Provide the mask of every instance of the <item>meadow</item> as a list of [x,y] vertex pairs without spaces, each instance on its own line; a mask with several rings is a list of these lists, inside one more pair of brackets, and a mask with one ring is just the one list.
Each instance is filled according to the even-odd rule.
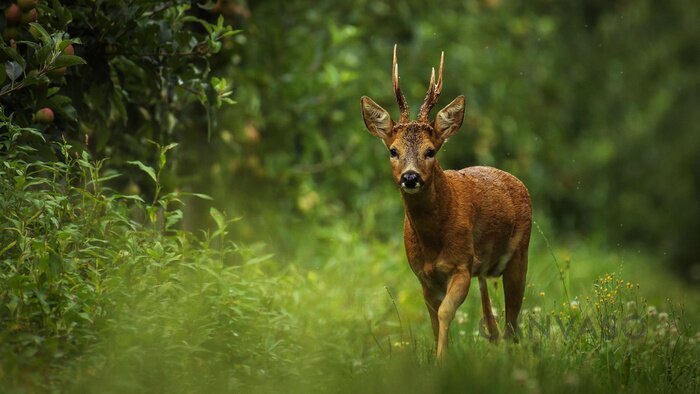
[[[700,364],[700,226],[698,139],[700,4],[681,0],[588,2],[444,0],[439,8],[425,2],[370,0],[335,1],[153,0],[78,2],[0,0],[0,365],[0,393],[282,392],[497,393],[699,393]],[[407,264],[402,238],[403,213],[400,195],[390,177],[389,152],[364,129],[359,98],[368,94],[393,115],[397,112],[391,88],[391,47],[399,47],[401,85],[413,110],[444,50],[445,82],[440,107],[459,95],[466,95],[465,123],[437,155],[444,169],[486,164],[511,172],[523,181],[533,198],[534,218],[519,341],[490,343],[485,337],[477,282],[453,321],[447,358],[437,364],[429,318],[419,284]],[[489,280],[491,299],[500,329],[504,331],[504,304],[501,280]]]
[[[406,262],[397,219],[395,236],[382,240],[368,238],[342,218],[328,225],[306,224],[303,231],[291,231],[299,245],[296,255],[275,254],[274,245],[240,245],[228,239],[226,234],[241,222],[213,208],[209,213],[218,227],[200,235],[170,228],[176,214],[148,216],[163,201],[176,201],[184,196],[167,192],[150,204],[138,196],[119,194],[101,185],[100,163],[84,155],[76,160],[67,154],[64,163],[28,163],[21,159],[7,160],[3,172],[4,212],[11,212],[13,241],[2,249],[4,255],[11,253],[20,260],[2,259],[6,325],[2,339],[2,383],[9,391],[124,392],[163,391],[328,392],[561,392],[696,392],[700,341],[698,330],[700,292],[683,284],[639,251],[602,249],[581,239],[558,239],[543,217],[535,218],[520,343],[490,343],[480,332],[480,301],[473,289],[453,323],[450,352],[445,364],[437,365],[427,316],[419,286]],[[499,281],[493,279],[492,301],[502,330],[503,302]],[[162,169],[142,164],[146,170],[158,175]],[[164,159],[171,147],[160,149]],[[10,148],[22,153],[22,145]],[[28,210],[36,213],[19,217]]]

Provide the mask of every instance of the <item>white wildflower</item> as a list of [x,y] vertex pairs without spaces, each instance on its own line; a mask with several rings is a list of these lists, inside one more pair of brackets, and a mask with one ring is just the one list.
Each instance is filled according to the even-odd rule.
[[467,314],[464,312],[459,311],[456,317],[457,324],[464,324],[467,320]]
[[671,325],[669,328],[669,333],[674,336],[678,334],[678,329],[676,325]]
[[398,349],[400,349],[408,346],[410,343],[406,341],[398,341],[394,343],[394,347]]
[[655,316],[657,315],[657,311],[655,307],[653,306],[648,306],[647,309],[647,315],[651,317]]

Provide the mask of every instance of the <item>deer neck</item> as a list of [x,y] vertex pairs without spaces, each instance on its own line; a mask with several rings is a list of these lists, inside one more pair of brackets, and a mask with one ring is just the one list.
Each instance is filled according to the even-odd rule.
[[433,179],[426,189],[414,194],[409,194],[401,191],[405,209],[405,213],[409,223],[417,236],[421,244],[428,246],[440,247],[443,239],[442,232],[445,228],[448,220],[452,202],[452,193],[446,176],[438,163],[436,163],[437,167],[433,175]]

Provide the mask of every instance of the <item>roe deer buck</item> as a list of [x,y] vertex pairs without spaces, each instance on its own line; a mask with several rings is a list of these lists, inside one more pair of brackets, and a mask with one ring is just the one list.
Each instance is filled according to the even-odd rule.
[[410,266],[422,285],[424,299],[429,312],[436,344],[437,359],[442,360],[446,353],[449,326],[457,309],[466,298],[472,277],[478,277],[484,317],[491,341],[498,338],[498,328],[491,308],[486,278],[503,276],[506,314],[506,338],[517,340],[518,317],[524,295],[531,228],[531,202],[527,189],[515,176],[495,168],[480,166],[443,171],[435,156],[447,138],[453,135],[460,127],[464,118],[465,98],[460,96],[438,112],[433,122],[429,121],[429,115],[441,92],[444,52],[441,57],[437,80],[433,68],[429,87],[419,113],[417,121],[410,121],[407,102],[400,88],[395,45],[393,57],[393,88],[400,110],[399,122],[393,121],[387,111],[364,95],[361,100],[364,122],[370,133],[381,139],[389,151],[394,180],[400,188],[405,210],[404,231],[404,244]]

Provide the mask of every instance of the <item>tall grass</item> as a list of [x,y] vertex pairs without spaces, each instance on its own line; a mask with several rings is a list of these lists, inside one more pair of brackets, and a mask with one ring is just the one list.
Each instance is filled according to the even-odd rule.
[[[210,213],[214,229],[196,235],[179,229],[183,193],[168,193],[160,188],[160,175],[172,146],[153,146],[160,152],[157,164],[134,162],[154,183],[155,196],[125,195],[109,188],[110,180],[119,175],[106,169],[109,165],[63,143],[43,143],[33,131],[5,124],[2,138],[0,260],[0,384],[8,391],[124,392],[203,392],[207,391],[284,392],[328,391],[333,392],[562,392],[698,392],[700,294],[667,275],[644,256],[624,250],[602,250],[575,239],[562,244],[543,237],[550,232],[543,217],[533,238],[520,344],[490,343],[480,334],[480,306],[477,292],[472,291],[453,323],[448,362],[442,366],[435,366],[432,338],[420,288],[405,262],[400,235],[384,240],[375,239],[341,219],[324,224],[310,223],[305,234],[290,234],[305,252],[293,256],[272,254],[275,248],[240,245],[227,236],[237,220],[213,208]],[[499,281],[491,281],[492,302],[503,327],[503,297]],[[44,162],[33,158],[36,147],[57,151],[58,161]],[[308,251],[316,251],[314,264],[300,257]]]

